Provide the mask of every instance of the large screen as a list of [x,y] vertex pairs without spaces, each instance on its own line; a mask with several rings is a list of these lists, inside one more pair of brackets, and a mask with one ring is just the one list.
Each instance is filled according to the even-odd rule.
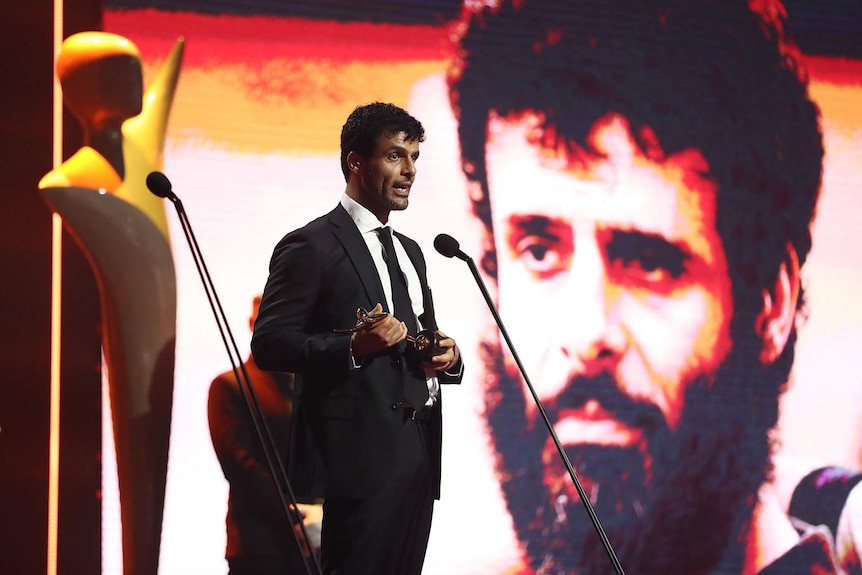
[[[730,241],[746,242],[742,253],[770,255],[756,234],[716,233],[715,203],[672,200],[650,184],[682,172],[678,183],[723,203],[725,212],[752,210],[745,203],[728,207],[726,188],[746,179],[722,180],[717,171],[748,161],[775,108],[792,108],[787,91],[772,92],[775,100],[715,97],[715,85],[743,92],[763,79],[755,76],[733,83],[735,68],[751,74],[750,61],[734,60],[744,49],[722,53],[723,78],[706,87],[709,49],[693,47],[712,32],[694,23],[685,32],[693,42],[674,48],[652,33],[685,24],[697,14],[668,7],[663,28],[637,3],[625,2],[613,12],[602,3],[547,3],[559,25],[533,45],[532,56],[565,44],[570,30],[595,52],[562,56],[554,78],[534,83],[547,103],[582,89],[587,95],[581,126],[552,123],[572,113],[525,114],[500,108],[488,126],[450,93],[472,44],[458,44],[465,31],[460,2],[177,2],[105,2],[104,29],[133,40],[143,54],[146,78],[151,78],[178,38],[185,38],[185,52],[165,145],[164,170],[185,207],[238,345],[248,353],[251,299],[263,291],[273,247],[283,235],[336,207],[345,186],[339,160],[340,127],[356,105],[377,101],[397,103],[427,128],[408,210],[392,214],[393,227],[413,237],[424,250],[440,328],[457,340],[467,368],[463,384],[445,388],[442,495],[437,503],[424,574],[512,574],[567,549],[550,543],[590,531],[589,516],[578,509],[545,430],[467,263],[442,257],[431,247],[438,233],[451,234],[479,266],[505,326],[565,445],[576,444],[578,428],[596,436],[597,452],[613,444],[614,454],[569,450],[612,540],[621,541],[623,559],[637,555],[615,510],[632,498],[632,521],[651,521],[655,538],[666,532],[656,524],[685,514],[656,510],[649,479],[667,461],[649,451],[660,434],[670,453],[687,406],[708,402],[701,428],[685,429],[708,449],[747,450],[746,444],[708,437],[712,429],[745,427],[758,394],[725,395],[713,359],[740,342],[731,303],[714,295],[732,269],[703,255],[703,275],[681,280],[701,249],[720,249]],[[849,52],[808,49],[799,42],[808,96],[817,105],[824,152],[809,253],[799,271],[806,304],[795,320],[797,338],[789,383],[764,395],[780,393],[778,425],[766,427],[774,472],[753,485],[778,517],[787,515],[796,486],[812,470],[832,465],[858,472],[862,455],[862,385],[854,362],[862,344],[862,204],[857,187],[862,178],[862,62]],[[176,214],[166,205],[179,289],[173,414],[160,563],[161,574],[227,573],[224,557],[227,486],[211,444],[207,422],[208,383],[231,367]],[[638,419],[613,418],[600,398],[585,399],[570,415],[557,387],[579,384],[566,379],[568,345],[590,330],[619,329],[619,343],[605,343],[629,365],[615,385],[644,403],[655,403],[668,432],[640,429]],[[568,201],[550,193],[591,166],[608,166],[617,151],[627,158],[631,178],[615,177],[627,223],[603,236],[611,204]],[[103,489],[103,573],[121,573],[119,517],[109,418],[105,415]],[[501,65],[486,84],[521,82],[515,45],[530,43],[527,25],[522,32],[495,31]],[[779,258],[759,293],[776,305],[797,290],[791,257]],[[460,134],[480,122],[489,138],[483,181],[466,161]],[[680,243],[660,241],[671,232],[633,233],[640,218],[688,235],[692,255],[676,253]],[[701,368],[704,397],[673,390],[687,372]],[[752,389],[761,383],[757,366],[777,360],[761,349],[741,386]],[[547,143],[566,130],[581,132],[592,148]],[[681,492],[700,490],[694,471],[678,485],[680,507],[696,501]],[[802,166],[789,160],[780,181],[794,191]],[[791,341],[774,313],[776,357]],[[809,14],[789,12],[787,30],[804,32]],[[656,60],[634,51],[640,41],[663,48]],[[577,165],[558,180],[549,175],[563,157]],[[616,97],[625,88],[644,90],[644,102]],[[673,115],[645,101],[652,97],[674,110],[676,96],[684,103]],[[703,119],[699,102],[713,106],[724,119]],[[720,335],[691,344],[697,329],[711,329]],[[592,287],[577,284],[597,269],[605,272]],[[669,79],[674,70],[692,70],[688,82]],[[487,8],[480,25],[493,28],[494,9]],[[626,201],[633,186],[642,188],[645,199]],[[784,208],[779,201],[765,211],[764,222]],[[737,26],[730,9],[722,24],[727,31]],[[504,188],[520,199],[497,201]],[[614,59],[630,48],[631,63]],[[789,155],[803,144],[783,142]],[[596,102],[606,103],[610,115],[597,112]],[[607,93],[606,78],[622,78]],[[721,458],[693,450],[700,460]],[[480,202],[490,195],[490,216]],[[613,31],[628,38],[614,45]],[[597,233],[583,235],[582,221]],[[593,247],[595,259],[579,257]],[[709,417],[737,422],[723,426]],[[650,109],[663,119],[648,121]]]

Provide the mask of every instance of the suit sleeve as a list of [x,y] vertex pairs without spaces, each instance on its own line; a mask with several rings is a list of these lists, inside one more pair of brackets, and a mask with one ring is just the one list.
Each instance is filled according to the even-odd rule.
[[439,384],[460,384],[463,378],[464,366],[462,357],[459,356],[457,363],[449,370],[445,372],[441,371],[437,372],[437,376]]
[[350,334],[337,334],[315,327],[313,321],[319,295],[323,288],[325,265],[313,241],[300,230],[285,237],[275,248],[270,266],[270,272],[262,298],[259,314],[254,329],[251,345],[252,353],[257,364],[262,370],[298,373],[312,371],[337,377],[346,377],[349,371],[349,354]]

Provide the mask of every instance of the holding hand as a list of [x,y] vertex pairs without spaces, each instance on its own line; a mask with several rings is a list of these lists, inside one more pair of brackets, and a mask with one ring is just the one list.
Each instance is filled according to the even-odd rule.
[[447,336],[442,332],[438,330],[437,332],[438,340],[437,345],[443,351],[432,357],[429,361],[422,364],[422,368],[438,371],[448,371],[458,363],[460,356],[459,350],[454,339]]
[[[387,314],[383,319],[372,323],[363,325],[354,331],[351,340],[351,348],[354,358],[358,359],[365,356],[374,354],[389,348],[406,339],[408,331],[406,325],[392,315]],[[375,316],[383,313],[383,306],[379,303],[369,312],[369,316]]]

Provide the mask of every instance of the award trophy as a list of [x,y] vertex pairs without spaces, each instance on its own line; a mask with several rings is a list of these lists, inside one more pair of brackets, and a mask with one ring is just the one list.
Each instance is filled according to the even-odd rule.
[[[439,336],[435,331],[428,329],[421,330],[414,336],[408,334],[406,339],[411,344],[420,362],[428,362],[434,356],[444,352],[445,350],[439,346]],[[362,307],[358,307],[356,314],[356,323],[351,327],[343,329],[335,329],[335,333],[351,333],[367,327],[369,327],[386,318],[390,314],[387,312],[383,312],[372,314]]]

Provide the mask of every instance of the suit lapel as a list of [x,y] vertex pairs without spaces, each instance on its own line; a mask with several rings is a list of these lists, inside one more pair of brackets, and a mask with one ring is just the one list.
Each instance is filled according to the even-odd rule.
[[378,273],[365,242],[355,224],[343,207],[339,204],[329,215],[329,220],[332,225],[333,233],[344,248],[363,286],[369,301],[373,304],[377,302],[385,304],[386,299]]

